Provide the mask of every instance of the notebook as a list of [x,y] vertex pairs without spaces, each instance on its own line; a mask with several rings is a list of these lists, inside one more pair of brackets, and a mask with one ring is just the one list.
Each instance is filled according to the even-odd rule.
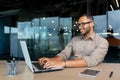
[[48,72],[54,71],[63,70],[63,67],[58,67],[60,68],[55,67],[55,68],[46,69],[39,65],[37,61],[33,61],[35,62],[31,61],[27,47],[26,42],[24,41],[20,41],[20,45],[22,50],[25,61],[26,64],[30,69],[33,73],[37,73]]

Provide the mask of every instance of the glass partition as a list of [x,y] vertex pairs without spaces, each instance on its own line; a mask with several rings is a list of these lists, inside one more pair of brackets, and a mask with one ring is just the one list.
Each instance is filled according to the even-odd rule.
[[109,11],[108,14],[108,29],[112,29],[113,31],[113,36],[118,39],[120,39],[120,21],[119,23],[120,19],[120,10],[116,10],[114,11]]
[[98,16],[94,16],[94,20],[95,24],[94,29],[97,34],[105,38],[106,37],[107,37],[106,33],[107,29],[106,22],[106,15],[96,15]]
[[35,18],[30,22],[31,21],[22,22],[18,22],[18,39],[21,40],[25,40],[27,42],[27,46],[29,51],[29,53],[32,59],[36,60],[40,57],[44,56],[51,57],[59,53],[66,45],[71,39],[72,35],[72,30],[71,32],[72,26],[72,17],[61,18],[57,17],[45,17],[41,18]]

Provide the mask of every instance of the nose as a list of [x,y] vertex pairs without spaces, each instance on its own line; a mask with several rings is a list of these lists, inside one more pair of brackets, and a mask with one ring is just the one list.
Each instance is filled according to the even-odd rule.
[[79,26],[79,29],[81,29],[81,26]]
[[82,29],[83,27],[84,26],[79,26],[79,29]]

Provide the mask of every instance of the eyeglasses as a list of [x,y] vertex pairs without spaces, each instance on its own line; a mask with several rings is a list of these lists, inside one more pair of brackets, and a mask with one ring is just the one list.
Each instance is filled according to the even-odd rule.
[[86,25],[84,24],[88,24],[92,22],[93,21],[88,21],[90,22],[83,22],[79,24],[78,22],[78,27],[81,26],[79,27]]

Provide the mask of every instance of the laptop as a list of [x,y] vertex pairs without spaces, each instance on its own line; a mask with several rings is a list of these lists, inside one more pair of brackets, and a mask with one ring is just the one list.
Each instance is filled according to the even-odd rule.
[[21,41],[20,39],[20,44],[23,54],[25,61],[26,64],[30,69],[33,73],[37,73],[48,72],[54,71],[63,70],[63,67],[62,67],[56,68],[58,67],[47,69],[43,68],[43,66],[40,66],[38,63],[38,61],[31,61],[28,50],[27,46],[25,41]]

